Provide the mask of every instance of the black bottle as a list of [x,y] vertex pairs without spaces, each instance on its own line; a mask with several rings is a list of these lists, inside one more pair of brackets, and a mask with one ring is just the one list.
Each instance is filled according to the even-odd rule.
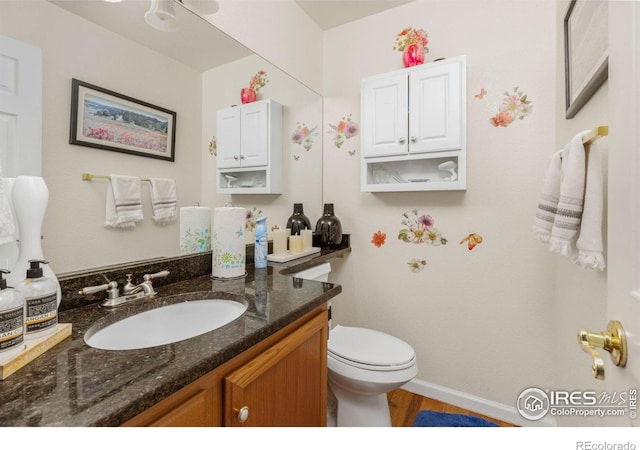
[[318,237],[319,242],[321,246],[336,246],[342,243],[342,228],[340,220],[335,216],[333,203],[325,203],[323,216],[316,223],[315,233]]
[[310,221],[307,216],[304,215],[302,203],[294,203],[294,209],[292,214],[287,221],[286,228],[291,229],[291,235],[299,235],[301,230],[306,229],[311,229],[311,225]]

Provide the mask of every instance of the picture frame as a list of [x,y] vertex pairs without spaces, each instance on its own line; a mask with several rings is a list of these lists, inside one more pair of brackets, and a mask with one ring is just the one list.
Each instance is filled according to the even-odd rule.
[[175,146],[176,112],[73,78],[72,83],[70,134],[70,144],[159,159],[173,162],[175,158]]
[[608,78],[608,5],[607,0],[572,0],[565,15],[564,22],[565,81],[566,119],[572,119],[588,101],[597,90]]

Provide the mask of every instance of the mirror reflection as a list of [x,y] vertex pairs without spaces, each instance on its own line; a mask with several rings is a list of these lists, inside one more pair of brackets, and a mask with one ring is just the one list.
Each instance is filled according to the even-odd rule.
[[[41,49],[43,62],[42,174],[49,191],[49,202],[43,226],[43,252],[57,274],[134,261],[179,255],[179,219],[162,226],[153,221],[149,184],[141,184],[143,219],[128,229],[105,228],[107,180],[99,178],[84,182],[81,174],[134,176],[142,178],[167,178],[175,180],[179,208],[199,204],[211,209],[231,203],[268,216],[268,226],[284,227],[295,203],[303,203],[306,215],[314,221],[322,213],[322,144],[321,140],[322,100],[319,95],[245,47],[179,3],[172,3],[178,30],[165,33],[149,26],[143,19],[152,2],[47,1],[39,0],[30,2],[8,1],[0,2],[0,27],[3,35]],[[270,99],[283,105],[282,136],[282,194],[221,194],[216,187],[216,111],[241,104],[240,93],[257,73],[264,73],[268,81],[259,90],[257,100]],[[78,145],[69,145],[72,83],[73,78],[176,113],[175,158],[173,162]],[[300,139],[300,129],[312,130],[307,140]]]

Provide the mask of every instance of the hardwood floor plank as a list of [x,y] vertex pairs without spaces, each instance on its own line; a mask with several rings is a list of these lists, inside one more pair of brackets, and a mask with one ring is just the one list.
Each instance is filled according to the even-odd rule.
[[419,411],[424,410],[428,410],[448,413],[463,414],[479,417],[493,422],[502,427],[515,427],[515,425],[461,408],[429,398],[412,393],[402,389],[397,389],[387,394],[392,425],[394,427],[411,427]]

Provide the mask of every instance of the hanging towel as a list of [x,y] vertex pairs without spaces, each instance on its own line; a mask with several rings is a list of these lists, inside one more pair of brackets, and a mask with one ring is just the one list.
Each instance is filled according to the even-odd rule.
[[578,252],[575,262],[584,268],[604,270],[605,266],[605,261],[603,253],[602,225],[603,215],[603,168],[602,157],[604,148],[600,141],[594,141],[587,152],[587,169],[584,202],[584,208],[577,246]]
[[110,188],[107,188],[106,205],[106,216],[105,227],[122,228],[127,228],[134,227],[135,223],[143,219],[143,215],[141,198],[140,177],[113,175],[110,175]]
[[177,193],[175,180],[163,178],[150,178],[151,192],[151,197],[153,212],[153,218],[156,223],[161,224],[167,224],[175,220],[177,216]]
[[560,192],[562,153],[562,149],[553,154],[548,163],[545,174],[542,191],[536,212],[533,228],[534,234],[545,243],[549,242],[557,210]]
[[591,132],[587,130],[576,134],[562,150],[561,181],[557,211],[554,220],[549,243],[550,251],[562,254],[564,256],[572,257],[575,253],[575,243],[580,227],[584,203],[584,193],[586,169],[586,162],[584,146],[582,142],[583,136]]

